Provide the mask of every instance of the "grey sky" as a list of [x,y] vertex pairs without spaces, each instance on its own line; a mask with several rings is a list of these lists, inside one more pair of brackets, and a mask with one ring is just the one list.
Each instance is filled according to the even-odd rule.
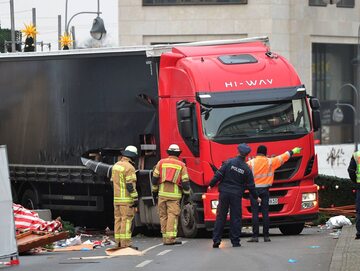
[[[15,28],[18,30],[24,28],[24,23],[28,24],[32,22],[32,8],[36,8],[37,18],[37,30],[38,32],[37,41],[50,42],[53,50],[57,50],[58,15],[62,15],[62,30],[64,33],[65,25],[65,0],[14,0],[15,18]],[[114,45],[118,45],[117,34],[118,28],[117,23],[118,5],[118,0],[100,0],[100,11],[103,13],[99,16],[103,18],[107,32],[108,43]],[[70,27],[75,26],[76,39],[78,40],[80,45],[91,37],[89,33],[93,21],[97,14],[81,14],[73,18]],[[68,20],[76,13],[84,11],[97,11],[97,0],[68,0]],[[10,28],[10,0],[0,0],[0,23],[2,28]]]

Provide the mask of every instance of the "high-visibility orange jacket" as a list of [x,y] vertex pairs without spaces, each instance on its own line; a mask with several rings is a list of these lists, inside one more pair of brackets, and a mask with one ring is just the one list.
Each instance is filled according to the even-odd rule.
[[275,170],[288,161],[291,156],[291,152],[288,151],[276,157],[269,158],[263,155],[258,155],[254,158],[248,161],[247,163],[253,173],[254,177],[255,187],[269,187],[273,184],[274,178],[274,174]]
[[[153,175],[156,179],[159,178],[158,183],[153,183],[152,188],[153,193],[158,191],[159,196],[175,199],[180,199],[182,196],[182,194],[190,194],[189,178],[185,164],[179,160],[176,156],[169,156],[168,158],[162,159],[158,162],[154,170]],[[183,185],[186,183],[188,185]]]

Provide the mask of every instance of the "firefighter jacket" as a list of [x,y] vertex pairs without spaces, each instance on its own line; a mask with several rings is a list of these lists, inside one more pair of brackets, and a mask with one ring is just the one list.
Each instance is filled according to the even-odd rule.
[[162,159],[158,162],[155,168],[153,173],[152,186],[152,191],[156,193],[157,191],[159,196],[171,199],[180,199],[182,196],[182,194],[190,194],[190,189],[189,178],[188,174],[187,169],[184,163],[179,160],[177,156],[169,156],[168,158]]
[[276,157],[269,158],[263,155],[258,155],[252,159],[247,162],[252,172],[254,177],[255,185],[258,188],[264,187],[268,187],[272,186],[274,179],[274,174],[275,170],[285,163],[293,155],[292,151],[288,151]]
[[356,188],[359,189],[360,189],[360,151],[358,151],[353,153],[348,169],[349,176],[352,182],[353,182],[356,184]]
[[219,181],[219,192],[223,192],[241,195],[243,194],[245,189],[248,188],[251,194],[256,198],[258,197],[255,188],[253,176],[251,171],[245,161],[243,157],[240,156],[230,159],[223,163],[221,167],[215,174],[209,185],[213,188]]
[[138,196],[136,189],[136,177],[135,170],[134,166],[130,162],[130,158],[122,157],[120,161],[115,164],[112,169],[112,175],[111,180],[113,181],[114,193],[114,205],[130,204],[134,204],[134,200],[137,200]]

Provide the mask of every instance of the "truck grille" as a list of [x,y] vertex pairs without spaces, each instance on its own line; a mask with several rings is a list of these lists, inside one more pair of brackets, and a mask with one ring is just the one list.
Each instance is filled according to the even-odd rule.
[[291,178],[297,171],[301,163],[301,157],[291,157],[290,159],[275,171],[274,178],[274,182],[282,180],[287,180]]

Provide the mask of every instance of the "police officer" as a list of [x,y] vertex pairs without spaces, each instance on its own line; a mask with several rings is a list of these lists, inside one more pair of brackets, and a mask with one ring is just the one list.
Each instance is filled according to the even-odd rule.
[[183,242],[176,241],[178,222],[178,218],[180,214],[180,200],[184,193],[184,203],[188,203],[190,192],[190,185],[186,165],[178,158],[181,153],[179,146],[175,144],[171,144],[167,150],[168,158],[162,159],[158,162],[153,172],[152,185],[152,190],[155,203],[158,201],[158,208],[163,240],[163,245],[173,245],[180,244]]
[[348,169],[349,176],[352,182],[356,183],[356,234],[355,239],[360,239],[360,151],[357,151],[353,153]]
[[[294,154],[300,153],[301,148],[297,147],[278,156],[270,158],[266,157],[267,153],[267,149],[265,145],[260,145],[257,149],[257,153],[256,157],[248,161],[247,163],[252,171],[254,178],[256,190],[258,195],[262,200],[260,205],[263,218],[263,233],[265,242],[270,242],[269,233],[269,188],[273,183],[275,170],[285,163]],[[258,242],[259,228],[259,220],[258,216],[259,210],[259,205],[254,197],[250,195],[252,214],[253,233],[252,238],[247,242]]]
[[137,148],[131,145],[126,147],[122,154],[122,158],[112,168],[112,174],[111,179],[113,183],[114,197],[113,196],[114,204],[114,233],[117,246],[121,248],[132,247],[131,234],[132,236],[131,227],[135,212],[135,207],[137,206],[138,198],[138,194],[136,190],[136,177],[134,165],[134,160],[137,156]]
[[213,248],[218,248],[221,242],[221,239],[229,208],[230,206],[230,239],[233,247],[240,247],[241,222],[242,216],[242,196],[245,189],[248,188],[251,194],[260,201],[262,200],[257,197],[254,184],[253,176],[248,166],[245,161],[245,157],[250,153],[251,149],[247,144],[243,143],[238,146],[239,156],[226,161],[216,173],[210,183],[209,189],[215,186],[219,181],[219,203],[218,203],[216,220],[213,232]]

